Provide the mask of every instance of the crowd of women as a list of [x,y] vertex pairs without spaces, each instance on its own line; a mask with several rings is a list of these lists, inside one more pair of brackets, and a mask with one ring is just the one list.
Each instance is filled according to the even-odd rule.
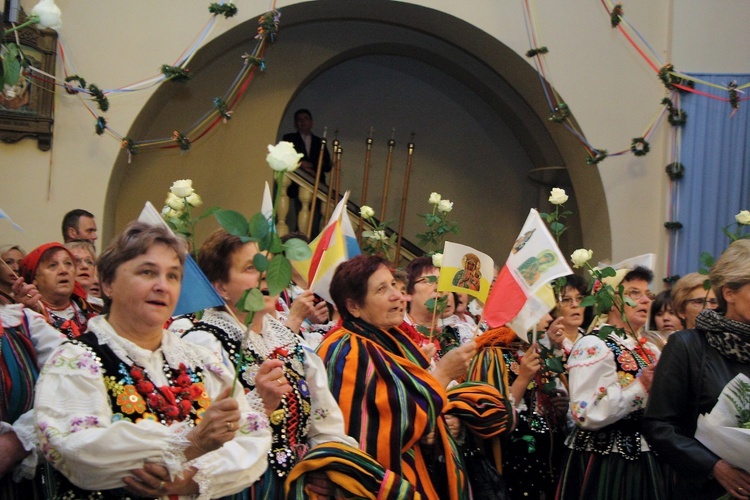
[[[620,307],[596,319],[582,303],[592,287],[582,277],[568,275],[554,310],[525,339],[506,327],[489,329],[470,314],[466,296],[450,296],[442,318],[425,306],[438,297],[435,281],[439,271],[426,256],[412,261],[404,273],[379,256],[358,256],[338,266],[329,289],[334,304],[320,304],[299,275],[281,296],[270,295],[262,273],[255,268],[258,246],[218,229],[198,250],[198,264],[226,305],[174,318],[187,250],[166,228],[135,222],[127,226],[96,259],[92,244],[45,244],[26,254],[17,246],[0,248],[0,451],[0,498],[389,498],[466,499],[475,498],[606,499],[717,498],[724,494],[750,500],[750,473],[695,438],[698,416],[711,412],[725,387],[739,374],[750,377],[750,240],[734,241],[709,271],[710,289],[704,288],[705,275],[689,275],[658,297],[651,292],[652,271],[641,267],[619,270],[609,283],[622,291]],[[251,314],[238,305],[252,287],[263,291],[264,309]]]

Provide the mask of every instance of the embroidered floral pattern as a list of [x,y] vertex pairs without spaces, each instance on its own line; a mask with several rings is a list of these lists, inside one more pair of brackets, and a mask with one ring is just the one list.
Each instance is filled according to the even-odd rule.
[[316,408],[313,413],[313,418],[316,420],[322,420],[326,419],[329,415],[331,410],[322,408]]
[[634,380],[634,376],[630,373],[622,371],[618,371],[617,373],[618,377],[618,382],[621,387],[625,387],[631,384]]
[[607,389],[604,387],[600,386],[597,393],[595,394],[594,399],[594,405],[595,405],[600,401],[606,397],[607,393]]
[[619,363],[623,370],[628,371],[638,370],[638,364],[636,360],[631,352],[623,350],[617,358],[618,363]]
[[144,400],[132,385],[125,385],[122,393],[117,396],[117,403],[125,414],[142,413],[146,410],[146,404]]
[[98,426],[99,422],[98,418],[94,416],[87,416],[85,417],[80,417],[74,418],[71,422],[70,432],[73,433],[89,428]]
[[632,407],[640,408],[644,407],[644,398],[640,396],[635,396],[631,402]]
[[581,423],[585,422],[585,410],[589,404],[585,401],[579,402],[573,402],[571,405],[571,412],[573,417],[576,422]]

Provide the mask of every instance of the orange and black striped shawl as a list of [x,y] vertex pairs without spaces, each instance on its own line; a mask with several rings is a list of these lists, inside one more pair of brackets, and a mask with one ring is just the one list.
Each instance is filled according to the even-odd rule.
[[[400,329],[381,330],[359,320],[345,321],[342,327],[328,334],[318,349],[318,353],[326,365],[331,391],[342,409],[348,434],[358,440],[361,449],[373,457],[384,467],[413,484],[422,497],[461,500],[470,498],[468,483],[461,458],[441,416],[447,401],[446,391],[427,370],[429,363],[414,342]],[[435,446],[425,445],[420,441],[431,433],[435,434]]]

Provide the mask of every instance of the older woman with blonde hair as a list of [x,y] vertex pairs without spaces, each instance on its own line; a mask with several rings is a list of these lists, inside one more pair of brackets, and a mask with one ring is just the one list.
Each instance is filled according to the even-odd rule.
[[87,332],[60,346],[42,372],[36,387],[35,422],[47,460],[65,476],[56,493],[57,498],[124,498],[128,496],[170,498],[215,498],[237,493],[256,481],[265,472],[271,439],[266,416],[252,410],[244,397],[232,397],[232,392],[242,395],[241,387],[233,382],[233,375],[209,350],[185,342],[162,327],[174,310],[180,293],[185,253],[184,245],[166,228],[137,222],[129,224],[103,253],[98,263],[107,314],[90,319]]
[[712,410],[725,386],[740,373],[750,377],[750,240],[738,240],[731,244],[711,269],[709,276],[718,304],[717,310],[705,309],[697,315],[695,328],[674,333],[665,347],[656,370],[643,423],[644,431],[649,442],[659,455],[674,471],[673,498],[715,499],[727,492],[735,498],[750,499],[750,471],[741,469],[712,452],[695,438],[698,416]]
[[680,278],[672,289],[672,306],[674,311],[682,321],[684,329],[692,329],[696,327],[695,321],[698,314],[705,309],[716,309],[718,302],[716,294],[712,289],[705,289],[704,284],[709,277],[698,273],[690,273]]

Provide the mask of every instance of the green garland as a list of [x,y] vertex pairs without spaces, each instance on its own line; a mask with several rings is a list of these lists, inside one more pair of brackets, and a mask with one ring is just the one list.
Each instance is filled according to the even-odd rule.
[[215,97],[213,100],[214,105],[217,109],[219,113],[225,121],[231,119],[231,111],[228,111],[227,104],[225,100],[219,97]]
[[217,3],[211,3],[208,10],[211,14],[218,15],[222,15],[226,18],[232,17],[237,14],[238,8],[232,3],[221,4]]
[[600,150],[596,149],[593,151],[594,155],[592,156],[588,156],[586,162],[590,165],[596,165],[605,159],[608,155],[608,151],[605,149]]
[[679,162],[674,162],[667,165],[665,169],[668,176],[669,176],[670,180],[674,181],[680,179],[684,177],[685,169],[684,165]]
[[525,53],[528,58],[532,58],[540,54],[546,54],[549,52],[547,46],[543,46],[538,48],[532,49],[531,49]]
[[130,155],[136,155],[138,152],[138,146],[135,142],[131,137],[125,137],[121,143],[121,148],[126,149]]
[[98,116],[96,122],[95,127],[95,131],[97,135],[102,135],[104,132],[106,128],[106,120],[104,117]]
[[679,275],[672,275],[667,277],[663,278],[663,282],[666,284],[671,285],[675,283],[679,280],[681,276]]
[[189,151],[191,143],[190,139],[185,135],[180,132],[175,130],[173,133],[172,140],[174,140],[182,151]]
[[562,101],[552,112],[551,110],[548,120],[557,123],[561,123],[565,121],[571,114],[569,107]]
[[733,110],[737,110],[739,107],[739,94],[737,90],[738,85],[736,80],[728,84],[729,102]]
[[[74,82],[78,82],[78,87],[82,89],[86,89],[87,85],[86,81],[81,77],[77,75],[71,75],[67,77],[63,80],[67,83]],[[64,87],[67,93],[71,95],[79,94],[79,91],[75,89],[70,85],[65,85]]]
[[648,141],[646,141],[644,137],[639,137],[637,138],[633,138],[631,144],[631,150],[635,156],[644,156],[648,154],[650,150],[650,145]]
[[611,27],[613,28],[617,28],[621,21],[621,17],[623,16],[624,12],[622,5],[618,3],[614,7],[610,15]]
[[185,81],[190,78],[189,69],[187,68],[179,68],[181,67],[166,65],[166,64],[161,66],[161,71],[167,79],[174,81]]
[[109,103],[108,98],[104,95],[103,91],[99,89],[97,85],[91,84],[88,88],[88,92],[92,96],[102,112],[106,112],[109,108]]

